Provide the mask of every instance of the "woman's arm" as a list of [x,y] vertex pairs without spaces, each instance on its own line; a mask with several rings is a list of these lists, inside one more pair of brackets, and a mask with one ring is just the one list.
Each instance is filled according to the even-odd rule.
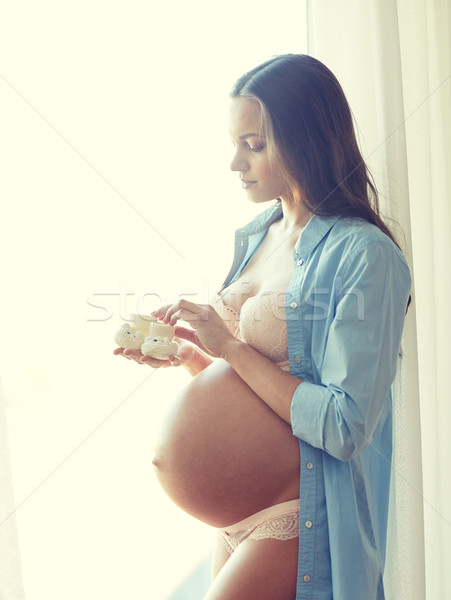
[[280,417],[291,425],[291,406],[294,393],[302,380],[281,369],[269,359],[247,344],[237,339],[230,339],[220,357],[229,363],[237,373],[266,404]]
[[168,360],[162,360],[143,355],[139,349],[132,349],[116,348],[113,353],[124,357],[129,360],[133,360],[137,363],[143,365],[147,365],[153,368],[166,368],[172,366],[177,366],[181,365],[194,377],[213,362],[211,358],[194,345],[184,340],[177,339],[180,343],[176,355],[170,356]]
[[295,436],[341,460],[350,460],[371,444],[375,431],[384,424],[391,410],[389,391],[395,378],[406,308],[411,285],[409,270],[404,258],[392,243],[368,243],[351,253],[336,276],[341,285],[331,323],[317,321],[312,340],[312,350],[320,372],[316,381],[305,381],[296,388],[292,401],[291,412],[291,425]]
[[[213,362],[211,358],[200,350],[193,346],[193,352],[191,357],[185,362],[181,363],[191,376],[195,376],[198,374]],[[180,363],[177,358],[172,364],[176,366]]]

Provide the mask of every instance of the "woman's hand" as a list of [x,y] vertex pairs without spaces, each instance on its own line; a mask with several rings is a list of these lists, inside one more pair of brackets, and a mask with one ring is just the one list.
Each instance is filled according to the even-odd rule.
[[214,357],[221,357],[225,351],[228,344],[235,339],[222,319],[211,305],[205,304],[198,304],[182,299],[172,305],[166,305],[153,312],[152,315],[166,323],[175,326],[179,319],[183,320],[189,323],[193,329],[176,326],[175,331],[176,335],[197,345],[201,350]]
[[179,343],[179,346],[176,354],[169,356],[167,360],[162,360],[143,355],[139,349],[126,349],[119,347],[114,350],[113,354],[122,356],[129,360],[133,360],[139,364],[143,364],[155,368],[164,368],[172,366],[178,366],[182,365],[191,359],[195,352],[195,346],[188,342],[177,337],[174,337],[175,341]]

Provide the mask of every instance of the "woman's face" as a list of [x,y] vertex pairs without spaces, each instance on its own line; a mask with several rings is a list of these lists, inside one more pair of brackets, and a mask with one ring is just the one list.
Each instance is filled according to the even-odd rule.
[[273,171],[269,163],[268,154],[264,132],[261,131],[261,110],[259,105],[256,101],[243,97],[233,97],[231,101],[230,122],[230,133],[234,146],[235,151],[231,165],[231,170],[239,173],[243,188],[247,191],[250,201],[257,203],[266,202],[283,196],[288,191],[288,187],[283,179]]

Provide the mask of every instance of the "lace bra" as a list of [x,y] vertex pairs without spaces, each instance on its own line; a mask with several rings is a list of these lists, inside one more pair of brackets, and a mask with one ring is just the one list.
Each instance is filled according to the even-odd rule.
[[242,341],[248,344],[277,364],[281,369],[289,371],[289,366],[284,302],[285,298],[285,291],[281,290],[264,291],[248,298],[243,304],[239,313],[234,309],[224,303],[222,296],[216,293],[213,300],[212,305],[224,321],[233,335]]

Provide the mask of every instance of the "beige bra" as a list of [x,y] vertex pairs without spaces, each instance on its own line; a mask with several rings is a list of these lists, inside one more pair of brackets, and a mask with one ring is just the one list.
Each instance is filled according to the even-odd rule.
[[285,298],[285,291],[281,290],[264,291],[248,298],[243,304],[239,313],[234,309],[224,303],[222,296],[216,293],[212,302],[214,308],[225,322],[233,335],[242,341],[248,344],[277,364],[281,369],[289,371],[289,366],[284,302]]

